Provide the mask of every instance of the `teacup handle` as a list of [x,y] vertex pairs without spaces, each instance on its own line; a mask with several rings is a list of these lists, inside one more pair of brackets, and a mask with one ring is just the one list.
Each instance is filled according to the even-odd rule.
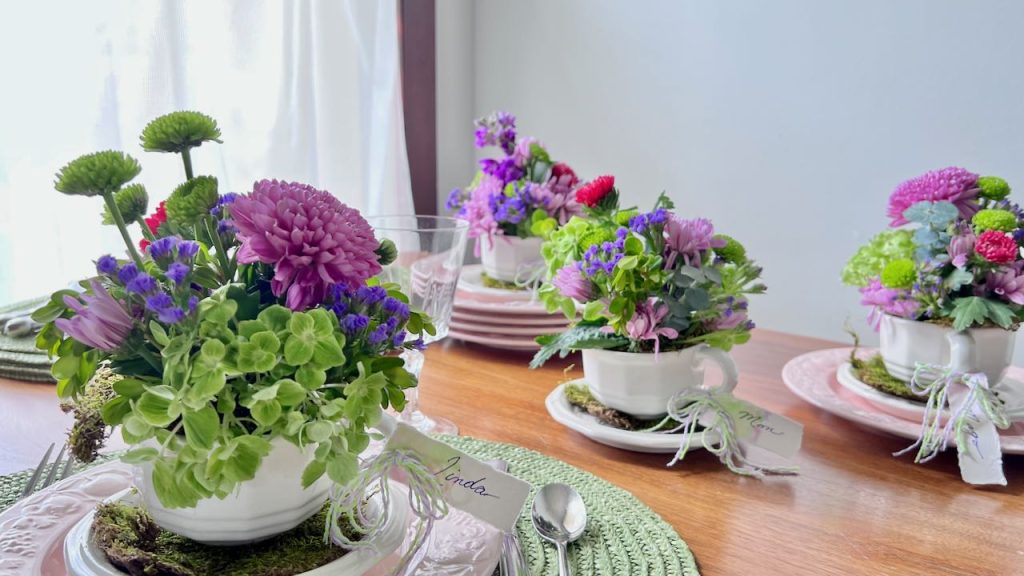
[[978,372],[975,341],[969,332],[954,332],[947,335],[947,338],[950,344],[950,369],[957,372],[964,373]]
[[722,371],[723,380],[721,384],[713,389],[720,393],[729,393],[733,391],[738,383],[738,369],[730,354],[719,348],[714,347],[701,343],[695,352],[695,357],[706,359],[716,363]]

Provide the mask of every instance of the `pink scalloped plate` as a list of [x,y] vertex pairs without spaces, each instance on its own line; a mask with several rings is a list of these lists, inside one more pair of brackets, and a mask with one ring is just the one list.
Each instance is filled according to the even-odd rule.
[[[922,422],[905,419],[884,411],[876,405],[842,386],[837,379],[837,370],[848,361],[852,348],[839,348],[811,352],[792,359],[783,368],[782,377],[787,388],[802,399],[823,410],[867,428],[885,432],[908,439],[918,439]],[[1024,454],[1024,422],[1016,422],[1006,430],[1000,431],[1001,446],[1005,454]],[[1024,369],[1011,366],[1007,377],[1019,381],[1024,379]]]
[[[130,486],[132,482],[131,467],[119,462],[111,462],[70,477],[13,505],[0,516],[0,574],[24,576],[66,576],[63,552],[64,539],[73,526],[99,503]],[[419,569],[420,573],[453,576],[489,576],[496,566],[500,552],[500,535],[498,531],[459,511],[453,509],[450,515],[436,525],[433,544]],[[394,558],[387,558],[367,575],[383,574],[383,566],[393,564]]]

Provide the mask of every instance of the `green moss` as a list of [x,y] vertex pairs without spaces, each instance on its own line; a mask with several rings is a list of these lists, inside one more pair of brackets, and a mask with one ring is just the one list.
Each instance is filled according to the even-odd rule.
[[979,233],[990,230],[995,230],[1005,232],[1009,232],[1013,230],[1017,227],[1017,217],[1011,212],[1006,210],[996,209],[984,209],[976,213],[972,219],[972,223],[976,232]]
[[527,286],[519,286],[514,283],[500,280],[491,277],[484,272],[481,272],[481,282],[486,287],[498,289],[518,291],[524,291],[530,288]]
[[[586,385],[571,384],[564,387],[564,393],[567,400],[572,406],[590,414],[606,425],[625,430],[636,431],[649,429],[658,425],[662,419],[648,420],[639,419],[620,411],[607,407],[595,398]],[[671,421],[665,425],[658,428],[659,430],[670,429],[676,426],[675,422]],[[703,429],[698,426],[698,430]]]
[[898,289],[908,289],[912,287],[916,277],[916,268],[912,259],[898,259],[890,262],[886,265],[881,274],[881,284],[887,288]]
[[323,538],[328,512],[327,507],[289,532],[254,544],[226,547],[206,546],[165,531],[155,524],[150,516],[141,508],[118,503],[101,504],[96,511],[93,535],[100,548],[113,565],[133,576],[291,576],[317,568],[342,557],[347,551],[339,547],[323,543]]
[[72,454],[78,462],[85,463],[93,462],[104,444],[108,434],[108,428],[102,417],[102,406],[114,397],[113,384],[123,378],[116,374],[107,365],[101,365],[77,399],[62,402],[61,409],[66,413],[73,413],[74,422],[69,433],[68,443]]
[[924,399],[914,394],[907,383],[890,375],[880,354],[876,354],[865,361],[856,356],[856,348],[850,360],[855,376],[862,382],[873,388],[885,393],[918,402],[923,402]]

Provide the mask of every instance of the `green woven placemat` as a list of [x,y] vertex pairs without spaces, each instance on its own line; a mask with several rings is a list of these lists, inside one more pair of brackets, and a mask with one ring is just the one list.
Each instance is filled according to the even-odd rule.
[[458,449],[482,459],[502,459],[509,462],[510,473],[531,484],[533,488],[517,527],[533,573],[544,576],[557,574],[557,556],[553,546],[542,541],[533,529],[529,513],[536,490],[545,484],[558,482],[571,485],[580,493],[587,507],[588,517],[587,529],[582,538],[571,546],[570,558],[576,574],[599,576],[627,575],[638,576],[695,576],[699,574],[693,555],[674,529],[653,511],[628,492],[578,468],[536,452],[516,446],[463,437],[444,436],[440,439]]
[[[35,339],[34,335],[16,338],[0,333],[0,377],[18,380],[49,383],[55,382],[50,374],[51,361],[46,354],[35,347]],[[6,314],[12,312],[30,313],[48,300],[44,297],[0,306],[0,314]]]
[[[578,468],[536,452],[516,446],[465,437],[441,436],[440,439],[458,449],[484,460],[503,459],[510,464],[510,473],[534,486],[517,528],[533,574],[544,576],[553,576],[558,573],[556,552],[553,546],[542,541],[532,527],[529,512],[536,489],[548,483],[559,482],[569,484],[578,490],[587,506],[588,524],[584,536],[570,547],[570,557],[575,574],[593,576],[700,576],[693,555],[672,527],[630,493]],[[18,499],[31,473],[27,471],[0,477],[0,512]]]

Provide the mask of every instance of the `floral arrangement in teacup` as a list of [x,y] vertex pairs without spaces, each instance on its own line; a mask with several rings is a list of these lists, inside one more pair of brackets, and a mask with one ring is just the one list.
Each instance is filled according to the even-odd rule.
[[[575,217],[551,234],[542,249],[550,280],[541,287],[538,294],[550,310],[562,310],[571,320],[578,317],[566,332],[537,338],[542,347],[530,365],[537,368],[556,354],[562,356],[581,349],[586,391],[602,406],[637,420],[658,422],[648,431],[682,431],[679,451],[670,466],[684,457],[699,425],[713,427],[715,432],[702,435],[704,445],[735,473],[758,476],[768,472],[792,472],[788,469],[759,466],[746,458],[740,442],[756,440],[756,433],[739,422],[741,410],[765,419],[786,420],[731,396],[739,373],[727,350],[749,340],[754,324],[748,315],[748,296],[763,293],[762,271],[736,239],[716,233],[712,222],[704,218],[687,218],[675,212],[672,200],[661,194],[650,212],[619,208],[619,195],[612,176],[601,176],[578,189],[577,200],[585,206],[585,215]],[[703,360],[717,363],[724,378],[720,387],[704,388]],[[799,445],[799,425],[791,424],[787,438]]]
[[542,268],[539,251],[542,239],[577,215],[582,214],[582,207],[576,200],[575,192],[581,181],[567,164],[553,160],[545,147],[534,137],[518,138],[515,116],[505,112],[497,112],[476,121],[475,144],[477,148],[497,147],[501,156],[479,160],[481,168],[469,186],[452,190],[446,202],[447,209],[469,223],[468,237],[475,239],[475,253],[482,258],[484,270],[490,280],[504,283],[533,284],[536,279],[535,271]]
[[[927,462],[954,437],[961,451],[973,452],[963,439],[967,426],[973,426],[980,442],[999,452],[995,428],[1008,426],[1007,411],[997,389],[1011,363],[1015,331],[1024,316],[1024,210],[1009,199],[1010,187],[1001,177],[979,175],[957,166],[929,172],[901,183],[890,195],[887,214],[891,228],[876,235],[851,258],[842,272],[843,282],[860,288],[863,303],[871,308],[869,320],[880,332],[880,358],[860,362],[859,377],[875,387],[923,397],[926,403],[921,439],[904,452],[919,448],[916,461]],[[964,479],[970,483],[1006,483],[1001,472],[991,475],[998,467],[983,463],[986,457],[980,452],[960,461]],[[948,407],[953,415],[944,419],[940,413]],[[965,466],[965,460],[982,464]],[[987,470],[982,475],[971,467]]]
[[[53,371],[61,398],[76,399],[85,392],[98,366],[108,366],[119,376],[101,409],[105,424],[118,427],[131,448],[123,459],[152,471],[145,481],[165,508],[192,508],[206,499],[227,497],[252,480],[276,445],[283,442],[308,456],[297,470],[274,469],[273,475],[293,475],[296,493],[325,477],[344,485],[358,473],[358,456],[368,444],[371,430],[388,406],[402,410],[405,390],[417,384],[397,352],[422,345],[405,334],[433,331],[429,319],[409,306],[407,297],[393,285],[379,284],[373,277],[395,257],[394,244],[379,242],[363,216],[328,193],[304,184],[261,179],[245,194],[220,194],[215,177],[193,175],[191,151],[204,143],[221,141],[216,121],[197,112],[177,112],[155,119],[141,133],[144,150],[181,154],[187,176],[153,215],[146,217],[148,197],[143,185],[130,183],[141,173],[138,161],[123,152],[107,151],[82,156],[65,165],[56,175],[56,189],[66,195],[103,199],[105,223],[116,226],[124,240],[126,256],[104,255],[96,259],[96,276],[83,282],[81,291],[61,290],[34,315],[45,324],[36,343],[56,358]],[[143,247],[137,250],[129,225],[138,223]]]
[[929,172],[901,183],[890,195],[887,214],[890,219],[890,229],[877,234],[850,259],[842,273],[843,282],[860,288],[864,304],[871,307],[871,321],[877,326],[881,314],[951,326],[958,331],[973,327],[994,326],[1011,330],[1024,316],[1024,263],[1021,246],[1024,241],[1024,211],[1009,199],[1010,187],[1001,177],[980,176],[962,168],[950,167]]

